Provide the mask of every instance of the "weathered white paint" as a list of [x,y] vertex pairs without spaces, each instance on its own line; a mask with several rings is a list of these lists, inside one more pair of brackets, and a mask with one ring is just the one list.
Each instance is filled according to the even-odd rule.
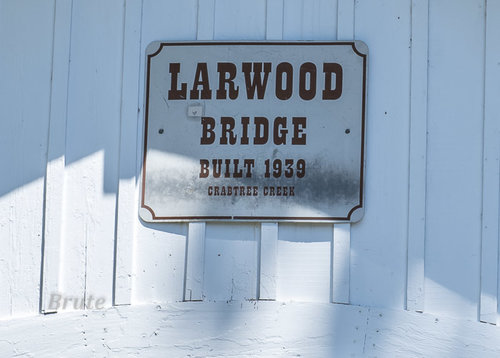
[[484,99],[483,148],[482,203],[482,230],[481,253],[481,282],[480,321],[496,324],[500,317],[498,315],[499,247],[500,187],[500,123],[499,117],[500,107],[498,100],[500,94],[500,84],[498,80],[500,76],[500,44],[497,40],[500,35],[500,1],[487,1],[485,38]]
[[362,0],[355,3],[355,39],[366,39],[370,52],[370,60],[368,72],[367,129],[365,198],[366,206],[364,219],[351,227],[351,303],[403,309],[405,305],[406,277],[406,245],[408,213],[408,176],[410,73],[410,8],[411,4],[410,0],[400,1],[385,0],[379,1]]
[[[206,223],[188,223],[188,234],[186,242],[185,286],[184,301],[200,301],[204,299],[203,290],[204,266]],[[214,22],[215,0],[203,1],[198,0],[197,29],[197,40],[213,40],[214,30]]]
[[36,314],[39,308],[41,252],[43,229],[44,181],[47,158],[49,116],[51,101],[51,75],[54,16],[54,1],[5,1],[0,2],[0,42],[2,49],[0,53],[0,107],[2,111],[0,118],[0,272],[0,317],[31,315]]
[[142,55],[141,48],[142,0],[127,0],[125,5],[122,67],[121,92],[120,135],[118,193],[116,215],[116,222],[114,290],[113,304],[131,304],[134,245],[138,223],[138,206],[128,204],[132,202],[138,202],[136,187],[137,182],[136,171],[138,161],[138,153],[137,149],[138,137],[142,127],[141,112],[139,107],[140,79],[141,69],[140,64]]
[[331,253],[332,269],[332,285],[331,289],[332,298],[332,302],[348,304],[350,299],[350,242],[351,244],[350,235],[350,228],[351,224],[334,224],[333,230],[332,245],[333,252]]
[[331,302],[330,280],[331,272],[331,257],[332,225],[326,224],[295,224],[283,223],[279,225],[277,256],[277,300],[284,301],[294,300],[298,301]]
[[[498,0],[445,1],[411,0],[327,0],[315,1],[155,0],[85,1],[81,0],[21,1],[0,0],[0,102],[1,108],[0,253],[0,355],[31,353],[35,356],[54,356],[54,346],[75,355],[130,353],[146,356],[273,355],[331,356],[336,355],[378,356],[498,356],[497,327],[477,323],[478,319],[494,324],[498,319],[499,271],[498,263],[500,163],[498,104],[500,76],[498,40],[500,4]],[[186,282],[186,245],[190,231],[186,224],[145,224],[137,216],[142,143],[145,47],[153,40],[261,40],[281,37],[286,40],[360,39],[369,45],[366,192],[366,214],[361,222],[351,225],[348,255],[337,261],[332,224],[273,224],[273,241],[266,241],[261,224],[206,224],[205,248],[201,250],[204,300],[223,303],[182,303]],[[39,309],[46,309],[46,295],[55,289],[77,298],[103,296],[108,307],[114,302],[133,306],[90,312],[59,313],[43,317],[36,316]],[[308,301],[297,305],[245,301],[263,296],[263,273],[273,270],[276,301]],[[335,272],[350,273],[342,291],[335,290]],[[328,304],[340,292],[352,303],[366,307]],[[152,302],[167,303],[166,311],[137,305]],[[39,308],[40,284],[44,284],[45,299]],[[425,314],[403,311],[424,310]],[[45,243],[42,263],[42,235]]]
[[337,40],[351,40],[355,38],[355,1],[349,0],[338,0],[337,15]]
[[[71,39],[66,132],[66,164],[64,182],[63,244],[60,250],[65,253],[61,260],[59,283],[59,291],[65,295],[83,298],[90,294],[105,297],[109,305],[112,301],[116,198],[118,186],[118,160],[120,128],[121,87],[124,3],[120,1],[103,3],[99,1],[86,1],[74,0],[72,10]],[[88,27],[89,20],[97,25]]]
[[257,299],[257,270],[258,236],[259,224],[238,224],[212,223],[206,227],[205,250],[204,285],[203,290],[206,300],[211,301]]
[[213,40],[214,36],[214,22],[215,4],[215,0],[198,0],[197,29],[197,40]]
[[195,223],[189,223],[186,248],[186,266],[185,271],[186,271],[184,299],[186,301],[199,301],[203,300],[203,285],[204,271],[205,241],[206,223],[202,222],[197,222]]
[[427,144],[427,107],[428,43],[428,15],[429,7],[428,0],[413,0],[411,4],[412,17],[411,22],[411,58],[410,117],[410,136],[408,206],[407,289],[406,306],[407,310],[423,311],[424,305],[425,259],[425,230],[426,208],[426,178]]
[[[287,300],[292,299],[330,302],[331,298],[331,267],[332,225],[318,225],[312,227],[308,224],[280,224],[278,232],[277,255],[277,266],[276,299],[281,300]],[[283,9],[283,39],[288,40],[296,39],[307,40],[315,39],[336,40],[336,16],[335,11],[337,5],[335,1],[319,1],[312,3],[306,1],[298,0],[296,1],[285,1]],[[315,234],[311,235],[313,227],[317,229]]]
[[[183,224],[146,224],[138,221],[136,238],[134,237],[134,249],[132,279],[132,295],[131,302],[135,304],[154,301],[182,301],[184,297],[185,265],[187,227]],[[139,173],[143,147],[143,116],[145,49],[150,42],[160,39],[167,40],[195,40],[197,33],[198,9],[198,1],[192,0],[179,2],[174,0],[164,1],[142,0],[142,18],[140,79],[139,84],[139,127],[137,145],[138,158],[136,175]],[[134,205],[139,205],[137,200]],[[134,220],[139,220],[137,215]]]
[[306,0],[284,0],[283,30],[283,40],[336,40],[337,23],[336,9],[337,11],[337,0],[318,0],[313,2]]
[[[258,263],[259,261],[258,282],[258,291],[257,298],[263,300],[276,300],[277,268],[277,258],[278,236],[279,225],[277,222],[271,223],[261,223]],[[267,1],[266,16],[266,40],[283,40],[283,17],[284,5],[283,0],[272,0]]]
[[[477,320],[480,291],[480,273],[482,170],[484,47],[485,12],[483,0],[473,0],[457,6],[453,1],[429,2],[429,56],[428,115],[427,195],[425,269],[425,311],[463,317],[473,320]],[[467,90],[462,89],[466,82]],[[459,31],[462,36],[455,36]]]
[[[351,224],[335,224],[333,228],[331,262],[331,302],[348,304],[350,301],[351,257]],[[337,13],[337,40],[355,40],[354,31],[355,11],[354,2],[349,0],[338,0]],[[364,144],[366,147],[366,139]]]
[[250,2],[244,1],[222,0],[215,0],[214,28],[214,40],[261,40],[265,39],[266,11],[266,0],[255,0]]
[[68,312],[11,321],[0,321],[0,355],[4,357],[17,356],[52,357],[60,352],[67,356],[99,356],[184,357],[375,357],[436,357],[498,357],[500,353],[500,341],[497,327],[459,319],[445,318],[434,315],[366,307],[320,303],[286,303],[262,302],[204,303],[191,302],[171,304],[115,307],[100,311]]
[[272,300],[276,299],[277,271],[277,264],[278,232],[279,228],[278,223],[261,223],[260,240],[259,272],[259,293],[258,298],[261,299]]
[[266,40],[283,40],[283,18],[284,0],[268,0],[266,3]]
[[64,211],[63,206],[63,199],[65,171],[66,129],[70,46],[72,1],[55,1],[52,68],[50,119],[48,138],[47,163],[45,182],[45,210],[44,215],[45,221],[44,226],[41,299],[40,310],[45,313],[55,312],[47,307],[50,295],[59,291],[59,276],[62,254],[60,250],[61,246]]

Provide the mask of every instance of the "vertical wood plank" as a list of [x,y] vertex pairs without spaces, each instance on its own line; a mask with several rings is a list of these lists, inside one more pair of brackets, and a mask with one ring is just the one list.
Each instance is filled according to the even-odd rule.
[[303,0],[284,0],[283,23],[283,40],[299,40],[303,39],[302,22],[303,22],[302,18]]
[[141,118],[138,108],[141,48],[141,22],[142,0],[126,0],[125,5],[124,32],[122,76],[120,133],[119,174],[115,250],[115,263],[113,305],[123,305],[131,303],[133,250],[137,224],[138,197],[136,189],[137,175],[136,171],[137,153],[137,130],[140,126]]
[[500,4],[500,0],[487,0],[486,5],[486,28],[484,88],[484,93],[483,164],[482,222],[481,283],[480,312],[480,321],[498,324],[500,319],[498,314],[499,260],[498,250],[500,210],[499,211],[500,199],[500,122],[499,118],[500,108],[499,102],[500,94],[500,68],[499,64],[500,54]]
[[198,0],[197,35],[197,40],[214,40],[214,28],[215,6],[215,0]]
[[266,5],[266,40],[283,40],[283,0],[267,0]]
[[313,1],[303,0],[286,0],[284,3],[284,18],[283,25],[284,39],[289,40],[335,40],[337,33],[337,0],[317,0]]
[[[133,250],[132,293],[132,304],[138,304],[156,302],[169,302],[182,301],[184,297],[185,285],[186,245],[188,225],[173,223],[146,223],[139,220],[136,215],[137,222]],[[196,40],[197,32],[198,0],[185,0],[180,2],[176,0],[144,0],[142,10],[141,44],[140,57],[141,61],[139,73],[139,120],[137,132],[137,150],[138,156],[136,172],[141,173],[144,134],[143,129],[144,120],[143,105],[145,85],[145,48],[153,41],[163,40],[167,41]],[[138,205],[136,200],[131,205]]]
[[337,40],[354,40],[354,24],[355,0],[338,0],[337,27]]
[[232,223],[213,222],[206,226],[203,289],[204,299],[208,301],[257,300],[258,282],[258,241],[260,225],[255,223]]
[[[84,299],[91,296],[104,298],[106,307],[112,304],[114,272],[114,253],[116,221],[116,198],[118,187],[118,168],[122,72],[124,1],[104,2],[93,0],[73,0],[69,82],[68,91],[68,111],[66,131],[66,161],[64,191],[64,219],[63,234],[64,238],[61,251],[63,254],[59,288],[63,295]],[[78,305],[74,304],[67,309],[80,309]]]
[[277,254],[277,288],[276,299],[282,301],[288,300],[326,303],[332,300],[330,283],[331,279],[331,259],[332,225],[316,223],[280,223],[278,232],[279,236]]
[[[258,266],[258,243],[259,231],[256,224],[236,223],[211,223],[207,226],[207,230],[205,245],[204,294],[207,300],[225,300],[254,299],[258,298],[258,282],[257,278]],[[226,0],[216,0],[214,4],[213,37],[217,40],[252,40],[265,38],[266,18],[266,0],[258,0],[249,2]]]
[[407,296],[406,309],[416,311],[424,311],[424,283],[425,237],[426,197],[427,126],[427,77],[428,43],[428,0],[412,0],[411,32],[412,30],[411,57],[410,130],[409,185],[408,241]]
[[8,318],[37,314],[40,308],[40,295],[44,200],[44,180],[47,164],[47,153],[50,116],[51,64],[53,51],[54,1],[20,0],[22,1],[0,1],[0,42],[2,49],[0,55],[0,106],[2,113],[0,120],[0,171],[0,262],[0,318]]
[[[427,202],[425,256],[425,311],[472,320],[478,320],[480,292],[481,243],[482,175],[484,83],[484,39],[485,27],[484,0],[473,0],[459,3],[451,0],[429,1],[428,132],[427,171]],[[462,89],[466,83],[467,91]]]
[[[279,238],[277,248],[277,289],[277,300],[298,300],[328,302],[332,300],[331,288],[332,276],[332,225],[310,224],[301,223],[292,225],[283,223],[279,227]],[[322,0],[313,2],[302,0],[286,0],[283,5],[283,40],[335,40],[337,33],[337,0]]]
[[[97,169],[98,176],[93,178],[96,193],[95,200],[88,213],[85,231],[86,249],[85,298],[94,297],[101,297],[105,299],[105,306],[110,307],[113,303],[114,294],[116,229],[116,220],[119,183],[120,128],[121,122],[123,75],[123,61],[124,47],[126,43],[124,39],[125,4],[128,0],[118,0],[111,3],[104,3],[98,0],[88,8],[99,24],[96,28],[96,33],[91,35],[93,46],[97,47],[103,58],[92,63],[91,67],[97,74],[95,81],[91,86],[98,88],[101,94],[102,102],[98,99],[95,92],[89,99],[89,103],[95,107],[89,109],[87,116],[94,116],[97,120],[93,123],[104,132],[105,136],[99,139],[99,151],[102,156],[102,163],[92,163],[88,169]],[[82,27],[80,31],[91,32]],[[92,52],[92,47],[87,50]]]
[[408,176],[410,105],[410,73],[411,1],[382,0],[375,2],[368,0],[355,0],[355,38],[364,41],[370,49],[368,64],[366,142],[365,216],[361,221],[351,226],[351,280],[350,299],[352,304],[383,306],[395,309],[402,309],[406,306],[408,211]]
[[350,266],[351,244],[351,224],[334,224],[333,227],[332,246],[331,261],[331,292],[332,302],[348,304],[350,299]]
[[204,268],[205,246],[205,236],[206,226],[205,222],[192,222],[194,223],[189,223],[186,248],[185,293],[184,301],[199,301],[203,300],[203,286]]
[[[351,224],[334,224],[332,242],[332,267],[331,292],[332,302],[349,304],[350,298],[350,261],[351,239]],[[355,9],[353,0],[338,0],[337,27],[337,40],[354,40],[354,31]]]
[[252,40],[265,38],[266,19],[265,15],[266,9],[266,4],[265,0],[254,0],[250,2],[229,0],[216,0],[215,7],[214,38],[218,40]]
[[334,224],[333,229],[333,236],[332,271],[332,284],[331,288],[332,302],[347,304],[350,302],[350,241],[350,224]]
[[[261,223],[260,240],[259,267],[259,275],[258,280],[259,284],[258,291],[258,299],[267,300],[276,300],[276,279],[277,251],[278,229],[278,223]],[[283,37],[283,0],[268,0],[266,4],[266,40],[281,40]]]
[[[188,233],[186,243],[186,259],[185,280],[184,301],[192,301],[203,300],[203,284],[204,268],[205,246],[205,241],[206,223],[188,223]],[[197,36],[197,40],[213,40],[214,34],[215,8],[215,0],[198,0]]]
[[39,307],[40,257],[41,250],[43,201],[43,179],[46,163],[45,154],[49,114],[50,66],[52,44],[53,2],[41,4],[32,1],[19,3],[3,1],[0,13],[0,41],[3,49],[0,55],[0,105],[2,109],[0,151],[3,155],[0,160],[2,175],[0,179],[0,317],[12,317],[36,313]]
[[260,244],[260,261],[259,294],[258,298],[264,300],[276,300],[277,268],[277,259],[278,223],[261,223]]
[[40,311],[44,313],[56,312],[56,307],[49,307],[51,294],[57,293],[59,289],[60,249],[62,237],[63,217],[63,199],[65,170],[66,127],[69,66],[72,0],[55,0],[54,43],[53,52],[50,121],[48,143],[48,159],[46,173],[44,227],[42,273],[42,282]]

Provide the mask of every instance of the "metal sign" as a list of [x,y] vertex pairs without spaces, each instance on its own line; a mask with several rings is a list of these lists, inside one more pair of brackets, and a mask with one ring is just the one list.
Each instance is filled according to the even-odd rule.
[[140,216],[145,221],[211,220],[356,221],[363,216],[363,198],[367,47],[363,42],[154,42],[148,46],[146,56],[145,129]]

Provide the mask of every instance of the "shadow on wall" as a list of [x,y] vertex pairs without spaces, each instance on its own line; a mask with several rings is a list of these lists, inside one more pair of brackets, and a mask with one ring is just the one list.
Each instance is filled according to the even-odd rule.
[[[136,152],[136,143],[120,143],[121,125],[142,126],[135,114],[120,121],[122,105],[122,89],[128,85],[122,82],[123,4],[105,6],[98,12],[78,1],[74,1],[70,55],[71,61],[68,65],[68,81],[61,80],[61,73],[51,71],[61,49],[52,47],[54,11],[52,4],[32,1],[29,8],[3,1],[0,13],[0,41],[7,50],[0,53],[0,103],[3,113],[0,122],[0,144],[2,176],[0,176],[0,202],[4,213],[11,210],[10,194],[18,192],[36,182],[40,201],[43,197],[43,186],[40,182],[45,176],[47,162],[64,156],[67,168],[66,175],[70,190],[86,185],[81,195],[86,198],[86,188],[112,195],[117,193],[118,180],[136,177],[139,171],[137,167],[128,172],[119,172],[119,147],[133,147],[132,152]],[[456,121],[455,126],[447,126],[446,116],[438,116],[441,102],[449,88],[436,85],[430,93],[435,107],[431,108],[429,139],[430,156],[437,158],[432,164],[437,173],[432,179],[433,219],[428,222],[428,231],[437,240],[427,242],[427,287],[437,295],[427,294],[426,299],[440,309],[447,304],[457,316],[465,306],[469,318],[477,307],[480,261],[476,252],[469,251],[471,241],[479,249],[479,244],[463,234],[464,227],[454,224],[452,214],[444,222],[441,213],[451,209],[436,202],[443,197],[444,188],[439,185],[448,179],[448,187],[460,180],[444,171],[462,169],[461,157],[450,160],[447,149],[440,144],[446,138],[449,148],[462,148],[461,138],[470,133],[469,127],[465,127],[454,136],[449,136],[449,128],[460,129],[465,122],[472,126],[472,121]],[[367,201],[367,217],[353,229],[352,254],[356,256],[351,265],[352,290],[356,290],[356,303],[370,302],[371,288],[377,292],[377,303],[394,295],[398,304],[403,302],[404,282],[391,283],[397,265],[392,265],[386,255],[391,249],[390,244],[405,237],[396,237],[395,231],[383,229],[392,223],[377,210],[388,194],[398,196],[392,192],[385,173],[377,172],[383,187],[373,188]],[[383,140],[402,119],[376,115],[388,96],[380,91],[379,98],[372,90],[369,99],[369,133],[372,144]],[[292,256],[305,254],[310,246],[304,245],[304,252],[298,250],[289,228],[285,223],[282,233],[287,237],[280,243],[282,277],[290,281],[289,291],[283,293],[283,297],[294,297],[293,275],[285,276],[298,269],[289,260]],[[384,64],[383,51],[374,52],[369,84],[373,89],[394,76],[391,68]],[[365,38],[387,43],[385,36],[400,28],[386,21],[383,28],[367,21],[359,21],[357,27],[367,23]],[[60,128],[66,137],[49,138],[49,117],[65,118]],[[369,159],[373,165],[368,173],[374,177],[384,154],[403,148],[388,148],[378,156],[372,153]],[[437,72],[449,67],[449,58],[443,56],[441,62],[434,63],[434,84],[446,83]],[[183,234],[183,230],[169,228],[163,224],[143,224],[145,228]],[[444,233],[461,239],[459,246],[442,239]],[[451,36],[440,40],[434,56],[440,56],[441,46],[449,42]],[[363,16],[360,10],[371,10],[362,0],[357,6],[358,16]],[[402,262],[404,244],[398,246],[396,259]],[[215,254],[220,243],[214,241],[210,247]],[[48,155],[49,141],[58,143]],[[448,108],[457,108],[456,103],[448,99]],[[475,154],[482,146],[477,140],[474,144]],[[313,235],[306,228],[301,235]],[[88,26],[88,18],[93,18],[93,26]],[[475,231],[478,221],[474,221],[471,231]],[[390,202],[402,203],[391,196]],[[434,20],[441,23],[437,11]],[[25,203],[30,203],[31,197],[25,197]],[[450,235],[449,227],[454,229],[454,235]],[[498,292],[486,292],[494,297]],[[467,265],[462,264],[463,258],[467,258]],[[211,267],[214,277],[219,274]],[[143,86],[133,82],[130,86]],[[456,53],[454,47],[448,53]],[[64,72],[64,66],[56,68]],[[447,14],[443,5],[442,14]],[[451,79],[457,76],[448,73]]]
[[[55,38],[56,45],[65,47],[53,48],[54,4],[31,2],[28,8],[15,3],[3,2],[0,14],[0,37],[3,47],[0,57],[0,70],[2,78],[0,85],[0,101],[3,114],[0,123],[0,150],[2,154],[2,175],[0,179],[0,197],[8,193],[45,176],[46,162],[65,156],[66,165],[70,167],[81,159],[90,160],[89,173],[80,173],[88,176],[103,175],[99,180],[105,193],[117,193],[119,140],[120,133],[122,41],[115,40],[122,38],[123,7],[117,3],[115,7],[102,7],[102,15],[90,14],[91,7],[81,6],[80,2],[74,2],[70,49],[69,44]],[[65,58],[64,51],[70,51],[70,64],[58,63]],[[52,121],[55,137],[49,138],[49,119],[52,115]],[[92,26],[87,26],[90,15],[95,18]],[[49,156],[49,140],[51,147]]]

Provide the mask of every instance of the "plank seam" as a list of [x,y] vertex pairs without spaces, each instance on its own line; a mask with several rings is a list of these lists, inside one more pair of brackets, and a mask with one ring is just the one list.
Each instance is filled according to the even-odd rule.
[[486,172],[485,158],[486,150],[485,133],[486,111],[485,113],[486,99],[485,95],[486,93],[486,66],[487,62],[486,58],[487,54],[487,0],[484,0],[484,19],[483,36],[484,40],[483,47],[483,68],[482,79],[483,83],[482,90],[483,101],[482,112],[482,137],[481,168],[482,173],[481,188],[481,225],[480,234],[481,236],[479,252],[480,262],[481,267],[479,281],[480,287],[478,301],[478,321],[488,322],[488,318],[485,317],[487,308],[486,307],[486,294],[484,291],[483,271],[485,270],[485,256],[482,251],[486,249],[484,224],[485,204],[485,170]]
[[[257,288],[258,292],[257,297],[260,300],[276,300],[276,288],[277,244],[279,229],[278,222],[260,223],[260,236],[258,248],[257,283]],[[265,14],[266,18],[265,25],[266,40],[283,40],[284,14],[284,7],[283,0],[267,0]],[[281,17],[279,22],[280,26],[276,26],[277,22],[273,20],[277,18]],[[263,274],[266,274],[266,279],[263,279]],[[265,255],[261,250],[266,250]],[[265,244],[261,243],[264,239]],[[274,26],[271,29],[270,25]]]
[[[331,302],[336,303],[350,304],[350,263],[351,241],[350,235],[351,223],[345,224],[333,224],[332,228],[330,275],[331,288],[330,290]],[[354,40],[355,28],[355,5],[354,0],[338,0],[337,5],[337,41],[344,40]]]
[[[39,304],[39,312],[43,313],[44,298],[44,281],[45,251],[46,234],[45,230],[46,226],[47,208],[47,177],[49,161],[49,151],[48,149],[45,156],[46,164],[46,168],[44,180],[43,200],[42,215],[42,231],[41,254],[40,281]],[[52,48],[51,49],[52,53],[51,58],[51,83],[49,97],[49,125],[47,131],[47,146],[50,147],[50,120],[52,116],[52,103],[53,83],[54,61],[55,38],[56,20],[56,16],[57,0],[54,1],[53,18]]]
[[[118,243],[119,236],[118,234],[120,198],[120,168],[118,168],[118,185],[115,206],[115,226],[114,249],[113,274],[112,281],[112,305],[116,306],[116,286],[117,282],[116,277],[117,273]],[[122,31],[122,48],[121,71],[120,86],[121,90],[120,97],[120,108],[119,112],[120,122],[119,128],[121,135],[123,129],[123,98],[124,94],[123,85],[125,54],[125,45],[126,23],[126,17],[127,9],[126,0],[125,0],[123,4]],[[119,166],[123,158],[121,152],[122,142],[122,134],[118,139],[118,160]]]
[[[407,251],[405,309],[419,311],[423,311],[423,306],[425,271],[425,240],[427,189],[427,155],[428,147],[427,143],[428,99],[428,55],[429,43],[428,39],[429,13],[429,6],[427,0],[418,1],[412,0],[410,10],[411,21],[410,26],[411,40],[410,53],[410,91],[409,112],[410,116],[409,133],[408,174],[408,202],[407,225]],[[414,78],[424,79],[425,83],[419,85]],[[423,20],[423,25],[417,29],[415,24],[422,24]],[[425,116],[423,122],[421,116]]]
[[[499,238],[500,186],[500,146],[498,140],[500,132],[500,126],[495,119],[497,106],[494,99],[500,88],[493,85],[498,82],[500,72],[496,67],[497,60],[500,49],[497,44],[493,49],[490,48],[497,43],[488,41],[491,37],[495,37],[495,30],[499,32],[497,21],[489,21],[489,14],[498,14],[499,7],[495,10],[495,6],[500,6],[500,2],[484,2],[484,54],[483,71],[483,119],[482,138],[483,142],[482,155],[482,167],[481,226],[480,259],[481,264],[480,273],[480,285],[478,315],[478,320],[486,323],[499,324],[498,306],[499,272]],[[488,88],[494,92],[491,96]],[[493,30],[490,26],[496,26]]]
[[[128,6],[125,0],[123,7],[122,32],[122,45],[120,115],[120,129],[118,159],[119,166],[118,171],[118,187],[115,210],[115,231],[112,300],[113,306],[131,304],[133,259],[135,237],[137,201],[138,153],[137,145],[140,141],[137,136],[140,131],[141,117],[138,105],[141,92],[140,87],[142,33],[143,7],[143,1],[134,1],[134,7],[130,1]],[[134,95],[128,94],[128,81],[125,80],[129,63],[133,64],[137,60],[137,77],[135,84]],[[125,155],[124,143],[135,143],[136,150]],[[134,35],[134,30],[126,31],[132,26],[136,27],[139,35]],[[135,118],[135,125],[129,127],[128,120]],[[124,99],[125,97],[136,98],[133,104]],[[127,52],[136,52],[136,56],[127,57]],[[131,212],[126,211],[132,206]],[[126,45],[131,42],[130,48]],[[135,38],[130,40],[131,35]],[[130,173],[125,172],[129,169]]]
[[[62,222],[56,223],[57,228],[53,229],[54,223],[47,223],[51,216],[49,212],[55,205],[61,215],[64,198],[65,154],[66,144],[66,132],[69,98],[68,93],[69,89],[72,23],[73,9],[73,0],[69,4],[68,13],[62,16],[68,16],[69,21],[69,29],[67,42],[61,56],[66,64],[63,71],[63,85],[65,92],[58,89],[63,97],[63,118],[57,118],[61,113],[56,114],[53,103],[55,91],[53,87],[59,87],[59,82],[55,75],[56,70],[54,66],[57,59],[55,52],[59,49],[55,43],[64,32],[59,28],[68,25],[58,18],[59,14],[66,2],[55,0],[54,5],[54,12],[51,69],[51,79],[49,111],[49,124],[47,137],[46,169],[44,181],[42,224],[42,233],[40,281],[39,313],[53,313],[57,311],[48,309],[47,304],[48,286],[53,285],[52,289],[58,289],[59,283],[59,257],[61,244]],[[52,179],[48,177],[63,178],[56,190],[61,195],[52,195]],[[50,160],[54,154],[58,154],[59,149],[63,153],[61,157]],[[64,139],[57,143],[53,143],[62,134]],[[58,267],[55,273],[54,269],[50,260]]]
[[[195,298],[195,300],[203,300],[204,272],[204,259],[206,227],[206,222],[201,222],[197,223],[189,222],[187,225],[187,234],[185,246],[185,265],[183,288],[183,301],[193,301],[193,281],[198,289],[199,293]],[[216,0],[198,0],[197,8],[196,31],[197,40],[200,40],[200,34],[203,40],[213,40],[215,36],[215,16]],[[192,234],[199,225],[203,226],[203,231],[200,235],[199,230],[196,230],[197,236],[196,241],[197,249],[195,253],[198,253],[201,257],[197,258],[202,261],[198,263],[201,267],[201,275],[195,275],[198,279],[192,280],[190,277],[192,269],[191,265],[197,264],[190,261],[194,260],[189,253],[193,251],[192,246]],[[203,20],[203,13],[200,12],[200,8],[203,3],[208,6],[211,14],[211,20],[208,25],[206,21],[202,24],[206,28],[201,28],[200,24]],[[211,36],[204,37],[207,30],[211,32]],[[189,292],[189,299],[188,296],[188,290]]]

